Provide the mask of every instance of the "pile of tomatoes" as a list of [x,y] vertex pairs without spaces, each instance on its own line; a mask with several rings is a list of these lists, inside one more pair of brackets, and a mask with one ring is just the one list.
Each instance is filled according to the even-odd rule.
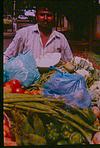
[[30,94],[34,95],[41,94],[41,90],[30,90],[32,91],[27,90],[22,86],[20,81],[16,79],[13,79],[9,81],[5,83],[4,84],[3,89],[5,93],[13,93],[26,94]]
[[9,81],[5,83],[4,82],[4,87],[3,87],[5,92],[10,93],[24,93],[25,89],[24,91],[24,87],[23,89],[21,83],[19,80],[15,79]]

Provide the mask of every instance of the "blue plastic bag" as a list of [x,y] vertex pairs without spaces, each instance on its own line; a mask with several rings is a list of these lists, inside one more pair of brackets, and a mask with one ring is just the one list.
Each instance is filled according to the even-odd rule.
[[33,83],[39,79],[40,75],[40,74],[36,66],[36,64],[32,54],[30,50],[29,52],[28,52],[21,54],[20,54],[16,57],[11,58],[5,65],[4,63],[4,82],[6,82],[12,79],[16,79],[20,80],[22,85],[26,87],[30,86]]
[[44,87],[43,94],[47,96],[52,96],[56,97],[63,96],[61,97],[65,98],[65,103],[70,105],[74,105],[79,107],[82,108],[89,107],[91,102],[91,98],[87,90],[86,83],[86,82],[83,76],[82,76],[78,74],[76,74],[64,73],[56,69],[58,71],[44,84],[43,89]]

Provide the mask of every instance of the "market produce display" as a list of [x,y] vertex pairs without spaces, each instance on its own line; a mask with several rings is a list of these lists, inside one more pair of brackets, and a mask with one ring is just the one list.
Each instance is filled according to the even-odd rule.
[[[4,113],[6,113],[9,119],[10,125],[9,129],[12,136],[11,137],[14,144],[18,146],[31,145],[56,145],[79,144],[100,144],[100,100],[97,94],[97,91],[99,95],[100,89],[99,85],[100,81],[100,71],[94,68],[90,62],[85,59],[79,57],[75,59],[70,63],[66,64],[62,62],[57,67],[64,72],[77,73],[78,69],[80,74],[84,76],[86,80],[88,90],[91,95],[92,100],[91,101],[91,106],[88,108],[82,108],[75,106],[68,105],[65,103],[65,99],[61,97],[53,98],[51,96],[47,97],[43,95],[43,87],[44,83],[48,81],[55,72],[55,70],[50,70],[49,72],[43,73],[37,83],[35,83],[26,88],[20,85],[20,81],[16,80],[12,80],[4,84]],[[84,70],[88,71],[88,75],[84,74]],[[15,91],[19,88],[24,91]],[[67,67],[72,64],[71,68]],[[82,61],[78,63],[79,59]],[[10,145],[8,141],[8,146]],[[68,70],[71,69],[71,71]],[[83,74],[82,72],[83,69]]]
[[[71,140],[72,133],[74,133],[75,132],[79,139],[75,138],[78,140],[74,141],[73,139],[73,144],[76,143],[91,143],[92,134],[98,132],[99,130],[97,127],[93,126],[93,122],[97,119],[96,118],[91,109],[85,109],[83,110],[76,108],[69,107],[65,106],[64,102],[58,99],[45,98],[41,95],[36,96],[21,94],[23,95],[17,94],[5,94],[4,97],[4,110],[7,111],[11,111],[13,120],[13,124],[16,123],[13,126],[13,130],[17,130],[12,132],[17,134],[15,136],[16,141],[19,145],[26,144],[24,145],[31,144],[48,144],[48,142],[50,142],[56,144],[62,139],[63,140],[70,144],[72,139]],[[34,138],[38,139],[34,141],[33,140]],[[69,130],[69,129],[70,126],[70,131],[66,131]],[[39,122],[40,119],[40,124]]]

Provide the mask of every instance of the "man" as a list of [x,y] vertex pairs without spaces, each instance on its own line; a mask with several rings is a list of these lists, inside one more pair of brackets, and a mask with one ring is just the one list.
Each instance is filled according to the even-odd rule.
[[45,5],[39,5],[37,6],[36,17],[37,24],[31,26],[25,27],[17,31],[15,36],[13,40],[9,46],[4,53],[4,63],[8,63],[7,62],[11,57],[15,57],[20,53],[24,53],[29,50],[31,50],[35,59],[40,57],[41,56],[46,54],[47,53],[61,52],[61,56],[62,60],[66,62],[71,60],[73,57],[72,53],[67,40],[62,33],[58,32],[53,30],[54,24],[54,13],[52,7],[46,1]]

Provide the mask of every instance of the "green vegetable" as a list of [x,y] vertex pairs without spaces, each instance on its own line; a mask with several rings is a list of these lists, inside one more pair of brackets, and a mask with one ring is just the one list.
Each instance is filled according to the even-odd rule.
[[33,122],[35,133],[41,136],[44,136],[45,134],[45,129],[42,121],[39,117],[38,114],[34,114],[33,119],[34,122]]
[[86,139],[91,145],[92,132],[91,135],[87,135],[89,134],[84,130],[83,130],[81,126],[77,125],[76,123],[71,121],[67,119],[62,118],[64,119],[60,120],[58,119],[60,122],[64,123],[68,124],[66,123],[71,124],[69,125],[73,127],[80,132]]
[[[76,143],[77,139],[80,138],[81,140],[78,142],[82,143],[86,142],[91,144],[91,140],[93,132],[99,131],[99,129],[95,128],[91,125],[94,119],[91,118],[92,114],[91,110],[81,110],[73,107],[69,109],[64,108],[64,104],[65,105],[63,101],[58,99],[54,99],[46,98],[41,95],[37,95],[31,96],[33,95],[19,94],[5,94],[4,99],[4,111],[8,111],[8,110],[13,114],[13,118],[15,127],[15,135],[18,145],[26,145],[31,144],[36,145],[49,144],[53,143],[54,144],[59,144],[59,140],[65,141],[65,143],[71,143],[70,140],[70,135],[73,140],[72,143]],[[82,140],[80,137],[79,134],[82,136]],[[80,133],[78,134],[72,134],[76,132],[76,133]]]
[[69,144],[81,144],[83,142],[83,138],[81,134],[78,132],[73,132],[70,136],[69,140]]
[[67,145],[68,144],[67,140],[61,140],[57,142],[57,145]]
[[55,107],[55,110],[62,114],[63,115],[70,120],[71,120],[77,123],[77,124],[81,124],[80,125],[85,127],[85,128],[96,132],[97,131],[99,130],[91,126],[85,122],[84,123],[84,119],[83,121],[79,116],[75,115],[72,114],[67,111],[64,110],[60,108]]
[[37,145],[46,144],[46,142],[45,138],[35,134],[34,132],[36,131],[30,126],[30,125],[27,119],[27,118],[24,113],[20,112],[17,110],[13,110],[12,112],[15,123],[15,129],[16,133],[15,135],[17,143],[19,146],[22,145],[27,145],[31,144],[35,145],[35,144]]

